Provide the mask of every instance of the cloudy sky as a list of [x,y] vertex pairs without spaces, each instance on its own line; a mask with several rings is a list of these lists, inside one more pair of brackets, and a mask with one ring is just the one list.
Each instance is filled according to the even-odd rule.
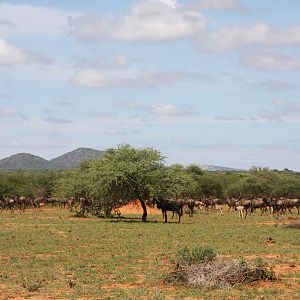
[[32,0],[24,1],[0,1],[0,159],[18,152],[28,152],[47,158],[52,158],[78,147],[88,147],[103,149],[127,142],[138,147],[153,146],[168,156],[168,162],[209,164],[245,168],[255,165],[281,169],[285,168],[300,170],[300,1],[294,0],[113,0],[91,1]]

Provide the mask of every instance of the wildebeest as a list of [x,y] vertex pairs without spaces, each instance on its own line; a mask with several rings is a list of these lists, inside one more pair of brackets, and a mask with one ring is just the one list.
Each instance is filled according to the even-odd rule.
[[299,216],[300,212],[300,200],[298,199],[285,199],[284,202],[284,208],[288,210],[291,215],[292,215],[291,209],[293,208],[297,208],[298,214]]
[[234,208],[238,211],[239,215],[239,218],[244,218],[244,209],[245,211],[244,206],[239,205]]
[[231,209],[235,209],[236,205],[236,203],[238,200],[233,198],[232,199],[228,199],[226,200],[228,207],[228,213]]
[[181,204],[176,201],[172,200],[165,199],[159,198],[154,198],[153,201],[157,206],[157,208],[162,210],[162,212],[165,224],[167,221],[167,211],[171,211],[174,213],[175,211],[178,215],[178,223],[180,223],[181,215],[182,215],[181,211],[182,207]]
[[236,207],[241,206],[243,206],[245,211],[246,211],[245,218],[247,217],[248,211],[248,210],[252,211],[251,210],[252,201],[247,199],[241,199],[236,202]]
[[195,200],[191,199],[188,199],[186,202],[187,207],[188,205],[189,213],[189,217],[193,217],[194,210],[195,204]]
[[67,200],[66,204],[67,204],[69,211],[73,211],[73,210],[75,203],[75,197],[68,197]]
[[87,210],[88,212],[89,206],[90,208],[90,203],[88,199],[84,197],[82,197],[79,199],[80,205],[80,213],[83,217],[85,213]]
[[267,214],[267,205],[266,201],[262,198],[258,198],[256,199],[252,199],[251,202],[251,213],[255,211],[257,208],[261,209],[261,215],[262,217],[263,213]]

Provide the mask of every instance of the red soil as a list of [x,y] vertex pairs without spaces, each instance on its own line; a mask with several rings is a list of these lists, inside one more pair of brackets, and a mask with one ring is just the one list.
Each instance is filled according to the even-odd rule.
[[[139,201],[138,200],[134,200],[132,201],[126,205],[123,206],[119,209],[122,215],[131,214],[136,214],[141,215],[143,214],[143,210],[141,205]],[[161,215],[161,210],[147,206],[147,211],[148,215]]]

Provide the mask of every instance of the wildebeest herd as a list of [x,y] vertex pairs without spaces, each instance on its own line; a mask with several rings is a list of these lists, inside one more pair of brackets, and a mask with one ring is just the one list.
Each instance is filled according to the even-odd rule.
[[248,198],[250,199],[231,199],[223,200],[216,198],[205,197],[197,200],[193,199],[179,199],[175,200],[157,199],[153,199],[152,203],[157,205],[157,208],[161,209],[162,211],[164,222],[167,222],[167,211],[173,212],[173,219],[175,212],[178,216],[178,222],[180,223],[181,216],[183,215],[183,208],[187,206],[189,217],[193,217],[195,207],[203,211],[214,211],[218,214],[223,215],[223,205],[228,204],[228,212],[231,210],[236,210],[240,218],[246,218],[248,214],[255,213],[257,209],[261,210],[261,215],[265,214],[266,215],[271,214],[275,216],[282,215],[286,213],[292,214],[292,209],[296,208],[299,216],[300,212],[300,199],[288,199],[280,197]]
[[[147,202],[147,205],[161,209],[164,222],[167,222],[167,213],[168,211],[173,213],[172,218],[177,215],[179,224],[185,210],[190,217],[192,217],[196,210],[204,212],[212,211],[223,216],[223,209],[224,205],[228,205],[227,211],[236,210],[240,218],[246,218],[248,214],[256,213],[257,209],[261,211],[261,215],[265,214],[266,215],[270,214],[275,216],[282,215],[287,213],[292,214],[292,209],[297,209],[298,215],[300,214],[300,199],[290,199],[279,197],[250,198],[248,199],[228,199],[224,200],[216,198],[206,197],[199,199],[175,199],[154,198]],[[0,198],[0,213],[4,210],[10,211],[12,214],[16,210],[20,210],[20,213],[24,213],[26,209],[42,210],[46,206],[65,208],[70,210],[79,212],[83,215],[86,213],[91,213],[101,209],[95,200],[90,200],[83,197],[77,199],[74,197],[69,197],[66,199],[49,198],[41,197],[37,198],[20,196],[18,197],[8,197]],[[116,215],[120,216],[120,210],[117,208],[113,210]]]

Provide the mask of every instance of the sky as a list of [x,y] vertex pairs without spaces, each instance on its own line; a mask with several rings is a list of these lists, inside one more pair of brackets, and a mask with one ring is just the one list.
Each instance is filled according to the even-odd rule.
[[101,150],[126,143],[139,147],[154,147],[167,156],[167,163],[206,164],[248,169],[252,166],[300,170],[300,17],[300,1],[296,0],[184,0],[141,0],[59,1],[18,0],[12,1],[0,1],[0,159],[22,151],[50,159],[79,147],[88,147]]

